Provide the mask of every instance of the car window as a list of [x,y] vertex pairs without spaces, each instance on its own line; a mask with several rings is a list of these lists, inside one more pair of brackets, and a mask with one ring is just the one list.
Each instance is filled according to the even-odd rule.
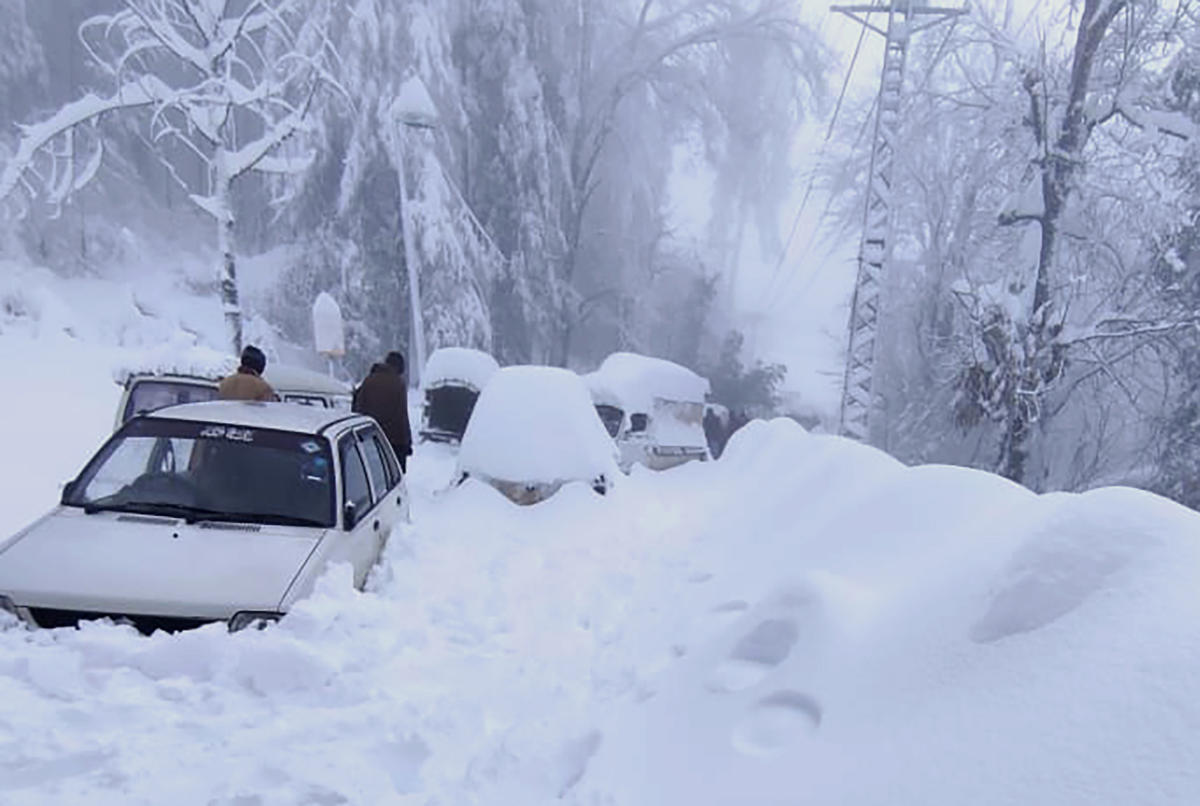
[[645,432],[648,427],[648,415],[644,413],[635,413],[630,416],[630,433],[636,433]]
[[610,436],[617,437],[624,417],[624,413],[622,409],[611,405],[603,404],[597,404],[595,408],[601,420]]
[[149,413],[168,406],[182,404],[215,400],[219,394],[216,386],[182,381],[152,380],[143,380],[135,383],[130,391],[122,419],[126,421],[140,414]]
[[389,474],[389,487],[394,486],[399,483],[403,476],[399,463],[395,456],[394,452],[378,429],[372,428],[372,435],[385,461]]
[[364,429],[358,432],[362,450],[373,487],[380,497],[394,485],[379,445],[373,434],[374,429]]
[[356,445],[358,439],[353,435],[346,435],[339,444],[339,452],[343,470],[344,497],[343,503],[353,503],[356,510],[360,515],[369,509],[373,503],[366,470]]
[[284,402],[313,407],[324,408],[328,408],[329,404],[324,397],[313,395],[287,393],[282,396]]

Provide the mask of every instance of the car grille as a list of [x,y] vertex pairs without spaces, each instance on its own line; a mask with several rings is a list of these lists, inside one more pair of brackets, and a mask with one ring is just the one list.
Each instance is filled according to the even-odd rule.
[[212,622],[212,619],[205,619],[133,614],[118,614],[46,608],[31,607],[28,612],[38,626],[44,628],[77,627],[79,622],[103,619],[107,618],[119,623],[130,623],[142,634],[149,635],[159,630],[172,633],[196,628]]

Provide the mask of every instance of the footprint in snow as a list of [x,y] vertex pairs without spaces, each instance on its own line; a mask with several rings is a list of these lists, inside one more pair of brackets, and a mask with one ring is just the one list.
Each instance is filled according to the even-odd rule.
[[774,618],[759,622],[753,629],[739,640],[728,657],[715,670],[708,683],[709,690],[721,692],[735,692],[747,689],[759,683],[774,669],[788,659],[799,638],[799,628],[791,618]]
[[732,742],[735,749],[747,755],[766,756],[781,752],[801,738],[815,733],[822,721],[822,708],[814,698],[801,692],[789,690],[780,690],[762,699],[753,705],[745,717],[733,731]]

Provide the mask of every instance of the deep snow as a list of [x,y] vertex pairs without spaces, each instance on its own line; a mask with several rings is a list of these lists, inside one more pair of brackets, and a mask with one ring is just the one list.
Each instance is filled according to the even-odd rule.
[[[1200,798],[1200,515],[1150,495],[1122,488],[1039,497],[988,474],[946,467],[905,468],[876,451],[778,421],[753,423],[734,436],[721,460],[656,474],[639,467],[605,498],[575,484],[533,507],[517,507],[481,483],[447,488],[457,457],[444,445],[422,445],[412,460],[413,524],[397,530],[365,593],[353,591],[345,568],[327,575],[317,593],[271,630],[228,635],[219,627],[145,638],[117,625],[39,632],[0,628],[0,804],[580,804],[922,804],[1196,804]],[[117,390],[110,377],[129,347],[8,320],[0,330],[0,370],[11,383],[0,407],[0,436],[9,449],[0,480],[0,527],[6,535],[45,508],[110,428]]]

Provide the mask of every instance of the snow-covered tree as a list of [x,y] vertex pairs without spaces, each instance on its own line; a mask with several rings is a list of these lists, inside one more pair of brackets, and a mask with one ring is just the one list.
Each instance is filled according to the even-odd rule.
[[[287,218],[307,253],[294,268],[298,275],[319,276],[363,331],[350,340],[373,352],[408,347],[410,361],[418,364],[417,332],[430,349],[454,344],[490,350],[493,338],[486,291],[491,277],[500,273],[507,261],[461,196],[457,144],[463,136],[462,94],[448,53],[453,5],[413,1],[355,0],[327,34],[341,55],[340,72],[346,95],[328,98],[317,110],[319,149]],[[354,255],[345,272],[320,269],[306,256],[333,253]],[[380,356],[351,361],[356,371]],[[405,227],[413,234],[412,243],[405,242]]]
[[[1155,4],[1086,2],[1062,10],[1048,30],[1066,30],[1061,42],[1018,35],[1011,4],[982,5],[940,37],[930,34],[912,56],[903,142],[897,162],[896,259],[886,296],[878,381],[883,391],[888,447],[910,458],[979,464],[1035,487],[1077,487],[1134,462],[1135,444],[1148,438],[1147,424],[1162,393],[1160,343],[1188,323],[1155,301],[1149,277],[1154,243],[1165,223],[1179,216],[1170,177],[1191,133],[1191,122],[1165,108],[1160,74],[1185,25]],[[851,156],[843,180],[857,186],[863,160]]]
[[[218,281],[231,347],[241,349],[242,323],[236,268],[234,187],[252,171],[286,176],[304,169],[311,157],[295,139],[305,128],[316,93],[334,85],[335,56],[325,35],[335,4],[323,0],[124,0],[120,11],[88,19],[79,30],[80,40],[107,81],[106,87],[94,89],[39,122],[23,127],[21,141],[0,172],[0,200],[41,195],[56,204],[94,178],[105,148],[100,121],[110,115],[137,115],[172,177],[184,188],[192,202],[214,221],[220,262]],[[78,172],[72,166],[82,142],[92,155]]]
[[[491,306],[501,349],[558,363],[595,357],[616,346],[630,346],[658,314],[647,293],[664,250],[678,252],[665,223],[666,192],[675,147],[710,135],[715,146],[701,156],[731,175],[742,171],[757,178],[732,192],[758,196],[757,177],[771,174],[786,184],[788,149],[781,138],[758,139],[758,149],[737,150],[715,143],[718,137],[744,144],[768,129],[790,131],[812,88],[824,80],[816,36],[795,21],[794,8],[773,0],[653,0],[624,3],[536,0],[468,0],[454,52],[461,71],[471,124],[466,145],[466,195],[517,269],[498,278]],[[753,82],[770,70],[742,68],[759,57],[751,53],[767,53],[776,81]],[[732,70],[756,101],[736,107]],[[774,105],[758,102],[771,91],[778,91]],[[747,136],[730,135],[736,126]]]

